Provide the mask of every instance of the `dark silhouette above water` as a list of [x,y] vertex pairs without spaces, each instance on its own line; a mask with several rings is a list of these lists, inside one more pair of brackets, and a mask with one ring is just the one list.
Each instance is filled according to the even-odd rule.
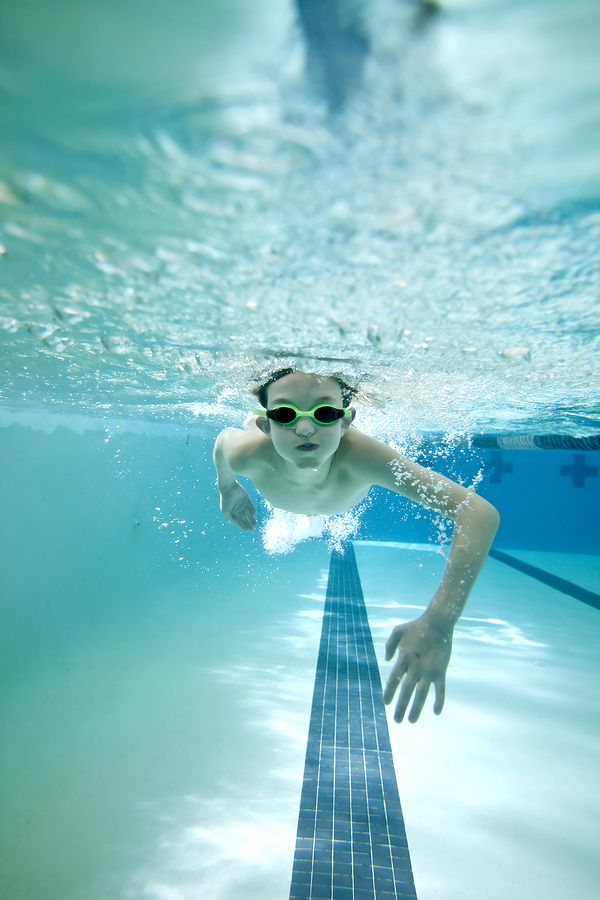
[[307,72],[316,87],[323,92],[331,112],[337,112],[341,110],[349,94],[360,82],[365,59],[369,51],[369,41],[364,32],[361,19],[356,7],[350,12],[348,3],[343,0],[296,0],[299,18],[305,38],[307,50]]
[[441,8],[436,0],[411,0],[412,4],[415,8],[415,13],[413,21],[413,26],[415,30],[419,30],[428,26],[433,19],[441,12]]
[[[365,60],[369,54],[370,44],[365,28],[363,12],[366,4],[349,0],[296,0],[299,19],[303,31],[307,49],[307,73],[314,85],[324,96],[332,113],[341,111],[348,97],[360,84]],[[413,26],[416,31],[426,27],[440,10],[436,0],[404,0],[415,8]]]

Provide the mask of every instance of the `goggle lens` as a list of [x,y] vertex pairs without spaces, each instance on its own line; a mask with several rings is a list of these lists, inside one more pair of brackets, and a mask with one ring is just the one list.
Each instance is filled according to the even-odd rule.
[[344,411],[330,406],[324,406],[315,410],[314,415],[316,420],[324,424],[329,424],[344,416]]
[[326,425],[332,424],[339,419],[343,418],[348,414],[348,410],[338,408],[328,405],[319,406],[310,411],[302,411],[286,405],[261,413],[281,425],[291,425],[295,423],[298,418],[307,416],[313,419],[317,424]]
[[297,414],[292,408],[286,407],[280,407],[276,409],[268,411],[268,417],[278,423],[283,425],[290,424],[297,418]]

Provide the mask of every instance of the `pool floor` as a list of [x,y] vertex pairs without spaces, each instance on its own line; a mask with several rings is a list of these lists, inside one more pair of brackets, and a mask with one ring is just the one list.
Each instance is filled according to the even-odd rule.
[[[329,559],[326,545],[312,541],[278,561],[278,571],[256,590],[256,580],[244,590],[243,578],[207,576],[199,583],[187,572],[180,583],[115,614],[113,622],[91,623],[88,630],[5,687],[2,700],[0,856],[0,896],[11,900],[288,900],[308,727]],[[418,898],[426,900],[564,900],[565,895],[587,900],[598,897],[600,825],[597,762],[600,749],[600,612],[489,559],[456,631],[445,710],[439,719],[431,711],[432,697],[416,725],[388,723]],[[393,624],[419,614],[433,592],[445,561],[437,553],[356,544],[356,555],[377,656],[385,679],[383,644]],[[599,557],[520,552],[519,557],[596,591]]]
[[[596,771],[600,742],[600,612],[491,559],[486,564],[456,630],[445,708],[439,719],[431,713],[432,697],[417,724],[389,725],[418,897],[422,900],[502,900],[508,896],[515,900],[558,900],[570,895],[587,900],[597,897],[600,869],[597,847],[600,841],[600,792]],[[437,554],[357,545],[356,552],[374,640],[383,672],[383,642],[396,618],[412,618],[440,576],[444,561]],[[599,557],[520,552],[513,555],[598,592]]]

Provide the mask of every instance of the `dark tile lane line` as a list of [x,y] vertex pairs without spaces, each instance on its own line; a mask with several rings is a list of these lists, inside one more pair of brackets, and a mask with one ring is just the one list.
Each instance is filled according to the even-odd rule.
[[563,593],[573,597],[588,605],[600,610],[600,595],[585,589],[569,581],[530,564],[524,562],[501,551],[493,549],[489,551],[489,556]]
[[314,690],[290,896],[292,900],[417,900],[394,768],[379,674],[353,549],[350,543],[344,551],[332,553]]

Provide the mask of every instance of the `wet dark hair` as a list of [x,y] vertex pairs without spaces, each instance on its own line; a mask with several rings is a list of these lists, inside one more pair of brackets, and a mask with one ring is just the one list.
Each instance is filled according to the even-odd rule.
[[[268,388],[277,381],[291,374],[303,371],[298,368],[290,366],[265,373],[263,376],[256,380],[252,393],[256,396],[261,405],[266,409],[268,402]],[[348,407],[354,397],[359,393],[359,389],[352,386],[345,381],[340,375],[333,373],[321,377],[334,380],[338,385],[340,389],[342,397],[342,404],[344,408]]]

